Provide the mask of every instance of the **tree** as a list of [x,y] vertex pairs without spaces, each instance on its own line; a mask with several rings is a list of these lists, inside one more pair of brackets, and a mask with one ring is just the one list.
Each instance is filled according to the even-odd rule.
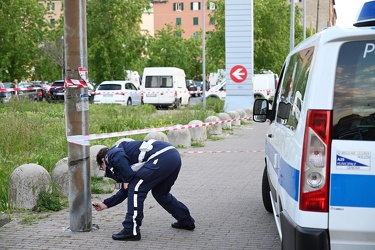
[[126,70],[142,70],[145,63],[145,58],[143,57],[146,48],[147,36],[141,34],[140,26],[142,14],[145,9],[149,8],[150,4],[150,0],[87,0],[87,20],[88,62],[90,77],[98,83],[105,80],[125,79]]
[[43,40],[43,35],[46,28],[46,22],[44,19],[44,14],[46,13],[46,9],[41,5],[40,5],[38,0],[30,0],[26,1],[22,0],[2,0],[0,3],[0,55],[0,78],[4,81],[10,81],[15,78],[20,79],[25,79],[32,77],[35,68],[34,63],[39,57],[39,46]]
[[147,66],[152,67],[176,67],[184,69],[187,79],[195,79],[201,77],[201,58],[200,39],[191,38],[187,39],[182,38],[181,34],[184,32],[180,26],[173,27],[172,24],[166,24],[166,27],[156,32],[155,37],[150,40],[148,47],[148,61]]
[[[290,17],[290,4],[286,1],[278,1],[254,0],[253,12],[254,26],[254,68],[255,72],[260,72],[263,70],[270,70],[278,74],[289,51]],[[212,16],[215,21],[215,30],[208,35],[207,42],[207,66],[208,72],[215,72],[221,68],[225,68],[225,7],[224,0],[219,0],[215,3],[217,7]],[[296,7],[295,24],[296,43],[302,41],[302,27],[300,23],[301,17],[301,11]]]
[[64,18],[62,14],[56,23],[49,25],[49,29],[44,32],[44,38],[43,42],[40,46],[40,55],[39,59],[35,63],[35,68],[34,79],[48,80],[50,82],[54,81],[58,79],[63,79],[64,73],[64,45],[63,41],[64,37]]
[[212,12],[211,16],[215,22],[215,27],[214,31],[209,32],[206,39],[206,52],[207,50],[206,56],[207,72],[217,72],[218,69],[226,69],[225,60],[225,4],[224,0],[219,0],[215,2],[216,9]]

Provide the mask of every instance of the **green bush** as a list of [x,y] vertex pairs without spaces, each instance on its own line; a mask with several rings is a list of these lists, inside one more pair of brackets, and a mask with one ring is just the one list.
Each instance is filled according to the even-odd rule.
[[51,188],[42,189],[39,194],[36,206],[31,210],[39,212],[50,211],[58,211],[62,209],[67,205],[59,196],[59,187],[55,184],[53,184]]
[[[17,100],[4,104],[0,104],[0,112],[1,116],[0,123],[0,148],[1,152],[0,163],[0,211],[9,210],[8,197],[9,177],[15,168],[24,164],[31,163],[41,164],[50,174],[58,161],[68,156],[68,145],[66,137],[64,103],[50,104],[46,102],[30,102],[26,100]],[[198,105],[177,110],[165,111],[157,111],[155,107],[150,105],[145,105],[130,107],[119,105],[89,105],[89,130],[91,134],[97,134],[149,128],[155,128],[168,126],[172,126],[178,124],[187,124],[192,120],[200,120],[204,121],[205,118],[218,112],[223,112],[223,101],[217,100],[215,102],[207,101],[207,107],[205,111],[202,105]],[[90,145],[112,145],[120,138],[108,138],[106,139],[91,140]],[[136,140],[142,140],[146,134],[128,136]],[[40,207],[44,207],[43,202]]]

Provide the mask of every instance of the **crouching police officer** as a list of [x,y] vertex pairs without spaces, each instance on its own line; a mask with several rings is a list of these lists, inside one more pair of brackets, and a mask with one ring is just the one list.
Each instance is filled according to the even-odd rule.
[[[160,205],[178,221],[170,226],[179,229],[194,230],[195,226],[195,221],[191,216],[188,208],[181,202],[176,199],[170,192],[171,188],[176,180],[178,176],[181,166],[181,158],[179,153],[170,143],[161,141],[151,140],[146,141],[125,141],[111,148],[102,148],[98,153],[96,159],[98,165],[110,175],[111,173],[116,181],[124,183],[125,188],[127,184],[127,189],[124,188],[124,192],[127,191],[128,201],[128,211],[122,224],[124,228],[119,233],[111,235],[114,240],[137,241],[141,239],[140,228],[143,217],[143,207],[144,201],[150,189],[153,196]],[[116,197],[116,202],[111,204],[122,202],[126,197],[125,193]]]

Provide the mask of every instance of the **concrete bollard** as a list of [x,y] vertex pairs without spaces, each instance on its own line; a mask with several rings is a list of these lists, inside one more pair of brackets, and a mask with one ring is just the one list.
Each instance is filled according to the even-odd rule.
[[240,116],[237,111],[229,111],[227,112],[228,114],[231,118],[232,119],[237,119],[234,121],[232,121],[232,125],[236,126],[240,126],[241,124],[240,119],[239,121]]
[[37,204],[38,196],[42,190],[50,190],[51,186],[51,177],[46,169],[41,166],[37,164],[23,164],[15,169],[12,173],[10,177],[9,196],[9,202],[10,206],[16,209],[30,209],[34,208]]
[[[206,126],[200,126],[198,127],[190,128],[191,140],[197,142],[201,142],[207,139],[207,133]],[[204,123],[202,121],[198,120],[193,120],[188,123],[188,125],[200,124]]]
[[[220,120],[223,121],[229,120],[232,118],[226,113],[220,113],[217,115]],[[229,122],[222,123],[221,126],[222,124],[222,129],[226,130],[230,130],[232,128],[230,120]]]
[[244,109],[237,109],[234,111],[238,112],[238,113],[240,117],[241,118],[245,118],[246,116],[247,118],[246,113]]
[[115,142],[113,146],[115,146],[121,143],[121,142],[128,141],[134,141],[134,139],[130,138],[125,138],[127,137],[123,138],[122,138]]
[[168,142],[168,138],[166,134],[160,131],[156,132],[151,132],[146,135],[144,139],[144,140],[148,140],[153,139],[160,141],[164,141]]
[[251,108],[246,108],[244,109],[246,113],[247,118],[248,117],[251,117],[253,113],[253,109]]
[[[187,129],[183,129],[173,130],[169,131],[168,135],[168,139],[171,144],[176,147],[190,147],[191,145],[191,137],[189,129],[185,128]],[[179,126],[178,124],[177,126]]]
[[51,174],[52,182],[58,185],[60,194],[60,196],[67,197],[69,196],[69,175],[68,158],[66,157],[57,162]]
[[94,145],[90,147],[90,176],[93,177],[103,177],[104,175],[104,171],[101,171],[100,172],[99,167],[96,162],[96,156],[99,151],[106,146],[102,145]]
[[[209,126],[207,126],[207,133],[211,134],[212,135],[221,135],[222,133],[222,124],[220,123],[217,124]],[[205,122],[220,122],[221,120],[216,116],[210,116],[205,119]]]

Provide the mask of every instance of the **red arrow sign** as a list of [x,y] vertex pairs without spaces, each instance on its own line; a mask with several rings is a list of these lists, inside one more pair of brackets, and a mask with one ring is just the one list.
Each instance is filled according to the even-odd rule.
[[247,77],[247,71],[245,67],[241,65],[237,65],[233,67],[230,72],[230,76],[233,81],[237,83],[240,83],[244,81]]

